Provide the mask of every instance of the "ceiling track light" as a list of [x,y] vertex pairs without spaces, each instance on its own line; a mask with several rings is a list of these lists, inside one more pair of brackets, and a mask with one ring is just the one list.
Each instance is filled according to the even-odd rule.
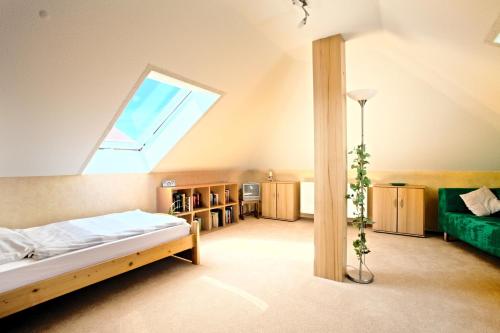
[[292,4],[295,5],[300,6],[302,9],[304,13],[304,18],[300,21],[299,26],[303,26],[307,24],[308,17],[310,16],[310,15],[306,7],[308,6],[308,0],[292,0]]

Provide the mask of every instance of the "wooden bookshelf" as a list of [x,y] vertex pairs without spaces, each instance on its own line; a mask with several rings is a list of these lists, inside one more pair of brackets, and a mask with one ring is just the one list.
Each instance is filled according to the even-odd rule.
[[[215,184],[202,184],[165,188],[161,187],[157,188],[157,212],[162,213],[169,213],[173,203],[173,196],[177,193],[183,194],[187,197],[191,197],[198,192],[201,196],[200,207],[191,207],[190,210],[174,212],[174,215],[184,218],[188,223],[192,222],[194,218],[198,217],[202,219],[201,229],[207,231],[215,230],[229,225],[225,212],[227,207],[232,207],[232,223],[237,223],[239,220],[239,186],[235,183],[219,183]],[[213,227],[212,223],[211,212],[217,209],[222,210],[222,221],[219,221],[219,227]],[[211,193],[218,195],[218,202],[210,202]]]

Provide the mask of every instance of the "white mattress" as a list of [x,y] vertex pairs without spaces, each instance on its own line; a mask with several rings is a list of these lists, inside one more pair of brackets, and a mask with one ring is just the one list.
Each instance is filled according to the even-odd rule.
[[120,257],[153,247],[157,245],[178,239],[190,234],[190,225],[187,223],[144,234],[123,239],[67,253],[42,260],[26,259],[21,260],[0,265],[0,293],[65,273],[97,264],[111,259]]

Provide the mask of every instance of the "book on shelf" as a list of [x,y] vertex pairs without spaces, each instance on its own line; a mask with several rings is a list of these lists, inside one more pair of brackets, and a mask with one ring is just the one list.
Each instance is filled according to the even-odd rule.
[[198,231],[201,231],[203,221],[204,220],[200,217],[195,216],[193,220],[198,222]]
[[230,203],[230,191],[229,189],[225,189],[225,202],[226,204]]
[[172,194],[173,210],[178,213],[181,212],[189,212],[193,210],[193,196],[188,196],[184,193],[181,193],[177,192]]
[[223,213],[222,209],[215,209],[211,211],[211,216],[216,216],[216,221],[217,226],[223,227]]
[[219,198],[219,194],[218,193],[210,192],[210,203],[212,206],[216,206],[220,204]]
[[211,220],[213,229],[214,228],[218,228],[219,226],[219,214],[217,212],[213,211],[212,211],[210,215],[211,215]]
[[173,194],[173,208],[174,212],[182,212],[182,194],[177,192]]
[[197,192],[196,192],[194,193],[193,194],[193,208],[196,209],[201,207],[201,193]]
[[234,221],[233,207],[231,206],[232,207],[227,207],[225,208],[225,212],[226,224],[231,223],[235,222]]

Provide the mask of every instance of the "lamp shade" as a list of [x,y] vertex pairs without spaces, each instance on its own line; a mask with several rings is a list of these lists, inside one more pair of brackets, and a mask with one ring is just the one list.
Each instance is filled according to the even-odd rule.
[[365,101],[375,96],[377,92],[376,90],[368,89],[359,89],[361,90],[356,90],[348,92],[347,94],[350,98],[359,102],[364,100]]

